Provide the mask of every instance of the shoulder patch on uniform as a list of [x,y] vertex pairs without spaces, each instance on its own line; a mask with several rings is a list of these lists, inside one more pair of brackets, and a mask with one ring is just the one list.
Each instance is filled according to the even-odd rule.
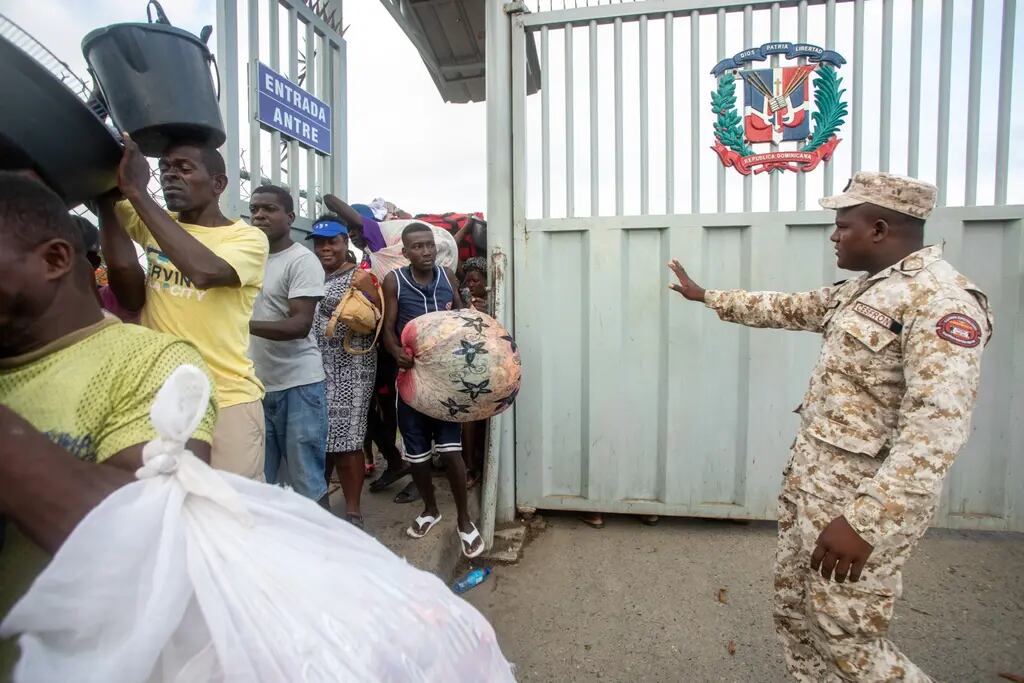
[[978,323],[972,317],[958,313],[952,313],[944,316],[937,322],[936,327],[937,336],[951,343],[968,348],[973,348],[980,344],[982,336],[982,331]]
[[888,329],[895,334],[900,334],[903,328],[902,324],[896,321],[889,316],[859,301],[853,304],[852,310],[857,313]]
[[923,259],[917,256],[910,256],[901,263],[900,269],[905,272],[920,270],[924,267]]

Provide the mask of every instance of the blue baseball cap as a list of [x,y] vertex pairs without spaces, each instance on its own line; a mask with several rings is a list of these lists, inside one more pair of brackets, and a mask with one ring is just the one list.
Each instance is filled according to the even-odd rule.
[[349,233],[347,228],[340,222],[333,220],[322,220],[315,223],[312,227],[312,232],[304,239],[323,238],[332,238],[343,234],[347,237]]
[[354,204],[350,206],[353,209],[363,217],[371,219],[376,220],[374,214],[372,210],[368,205],[362,204]]

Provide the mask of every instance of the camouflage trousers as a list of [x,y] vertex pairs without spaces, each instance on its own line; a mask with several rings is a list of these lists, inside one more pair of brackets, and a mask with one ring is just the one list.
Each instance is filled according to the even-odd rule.
[[876,548],[857,583],[838,583],[827,581],[809,567],[817,536],[830,521],[841,514],[843,502],[827,500],[785,484],[779,502],[779,535],[775,565],[774,592],[774,620],[777,633],[783,645],[788,669],[796,680],[805,682],[840,681],[876,682],[888,681],[929,682],[933,680],[907,658],[887,636],[895,602],[901,593],[901,570],[916,542],[927,528],[927,523],[882,548]]

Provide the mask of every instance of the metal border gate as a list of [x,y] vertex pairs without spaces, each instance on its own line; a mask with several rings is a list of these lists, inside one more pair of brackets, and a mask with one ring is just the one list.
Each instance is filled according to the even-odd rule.
[[[937,523],[944,527],[1024,530],[1024,366],[1024,208],[1019,201],[1009,156],[1016,0],[996,3],[1002,22],[998,45],[995,145],[981,136],[983,65],[985,2],[943,0],[941,15],[925,15],[921,0],[750,2],[731,0],[653,0],[528,13],[521,2],[488,13],[489,216],[498,259],[511,251],[512,272],[496,276],[499,317],[513,325],[523,358],[524,384],[513,415],[496,424],[491,453],[498,464],[498,520],[510,518],[513,503],[538,508],[765,519],[774,518],[780,475],[798,422],[791,410],[800,400],[820,343],[817,335],[757,330],[722,323],[707,309],[676,301],[667,289],[667,260],[679,256],[696,279],[707,287],[802,291],[840,278],[828,240],[833,213],[805,208],[841,187],[852,170],[878,168],[939,181],[943,205],[928,222],[928,242],[946,241],[946,257],[988,291],[996,317],[996,334],[987,351],[972,436],[948,478]],[[764,39],[806,41],[843,50],[850,62],[841,73],[852,106],[841,152],[826,168],[804,176],[734,177],[710,152],[710,67],[734,50],[742,34],[741,50]],[[526,97],[527,40],[540,43],[542,89],[533,102]],[[966,135],[950,133],[950,106],[960,88],[966,97]],[[970,42],[952,41],[956,11],[970,15]],[[894,14],[908,21],[910,41],[893,41]],[[925,67],[921,56],[934,40],[938,61]],[[933,88],[940,94],[937,111],[921,104]],[[795,35],[780,35],[781,25],[795,26]]]
[[[217,49],[223,88],[221,108],[228,135],[223,151],[232,181],[221,202],[229,215],[247,215],[250,191],[266,182],[287,188],[293,196],[296,218],[293,228],[299,238],[307,234],[314,217],[323,211],[322,196],[328,193],[347,195],[347,53],[342,28],[342,0],[217,0]],[[333,152],[329,156],[312,151],[288,136],[261,126],[257,118],[256,62],[260,61],[332,107]]]

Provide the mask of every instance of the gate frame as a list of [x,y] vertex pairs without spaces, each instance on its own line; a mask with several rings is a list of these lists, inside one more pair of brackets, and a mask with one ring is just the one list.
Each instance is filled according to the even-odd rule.
[[[339,28],[342,24],[342,0],[325,0],[314,7],[306,0],[216,0],[217,53],[222,87],[220,106],[227,133],[224,152],[230,183],[222,198],[222,206],[228,215],[248,216],[248,204],[242,202],[242,185],[248,181],[253,188],[266,180],[281,186],[282,163],[270,164],[270,178],[263,177],[261,166],[261,125],[257,118],[256,62],[259,57],[259,10],[263,5],[271,8],[268,24],[271,42],[269,66],[294,82],[298,71],[298,38],[301,25],[308,43],[320,37],[325,49],[306,65],[308,77],[302,88],[332,106],[332,152],[330,156],[311,154],[306,166],[306,185],[299,187],[298,141],[285,139],[288,147],[287,183],[297,211],[293,230],[300,238],[307,233],[326,193],[347,197],[347,45]],[[248,6],[248,50],[244,69],[238,69],[240,56],[238,36],[240,29],[238,7],[241,1]],[[240,111],[240,89],[246,89],[248,105],[247,115],[248,129],[243,132],[238,126]],[[241,169],[243,139],[248,141],[247,158],[250,178],[243,179]],[[282,133],[266,129],[271,138],[271,151],[281,150]],[[289,37],[285,68],[281,64],[281,45],[282,27]],[[282,7],[287,13],[286,27],[280,25],[279,12]],[[307,216],[299,216],[300,202],[305,202]]]
[[[499,267],[513,257],[528,232],[550,219],[526,219],[526,142],[519,136],[525,136],[525,66],[527,31],[542,27],[590,22],[611,23],[619,19],[672,12],[681,17],[730,12],[751,7],[772,8],[774,33],[778,32],[778,8],[798,6],[803,14],[800,40],[806,39],[806,5],[824,4],[830,16],[828,48],[834,43],[835,5],[842,0],[651,0],[606,6],[590,6],[529,14],[523,2],[489,3],[487,18],[487,61],[488,211],[496,311],[501,322],[515,334],[515,270]],[[495,420],[488,448],[488,466],[499,470],[484,488],[484,537],[491,539],[495,515],[499,522],[512,521],[521,493],[516,491],[517,446],[515,437],[518,412],[515,407]],[[1018,462],[1023,445],[1019,432],[1010,429],[1005,514],[999,518],[953,512],[945,495],[938,522],[947,527],[969,529],[1024,529],[1024,474]],[[996,152],[997,181],[994,206],[976,207],[977,168],[967,169],[965,206],[944,207],[946,194],[940,191],[940,206],[935,219],[963,218],[965,224],[988,220],[1005,222],[1019,237],[1024,219],[1024,205],[1006,205],[1006,172],[1008,155],[1003,144]],[[1006,141],[1011,116],[1008,77],[1012,75],[1014,2],[1004,4],[1002,35],[1002,68],[998,110],[997,141]],[[862,164],[860,142],[862,136],[863,34],[855,39],[851,125],[854,169],[875,166],[873,158]],[[981,23],[974,21],[971,33],[971,95],[968,110],[968,139],[977,139],[980,101]],[[634,226],[706,221],[709,217],[698,205],[674,210],[669,199],[670,216],[620,214],[614,219]],[[911,112],[920,107],[920,6],[915,3],[912,35],[919,57],[911,62]],[[940,89],[948,96],[951,20],[943,14]],[[711,216],[708,223],[748,224],[760,214],[749,211],[750,179],[745,182],[745,212]],[[1016,347],[1024,346],[1024,320],[1002,322],[1001,329]],[[804,209],[804,177],[798,180],[798,209],[803,218],[818,224],[823,213]],[[939,178],[948,178],[948,149],[940,142],[937,169]],[[887,169],[890,140],[886,123],[877,167]],[[599,504],[581,506],[578,500],[550,508],[609,510]],[[909,142],[908,166],[916,170],[919,140]],[[834,162],[823,171],[825,194],[832,190]],[[1019,386],[1024,378],[1024,366],[1017,358],[1011,371]],[[771,179],[771,215],[777,211],[778,182]],[[863,26],[863,0],[855,0],[855,25]],[[583,225],[592,220],[588,215],[555,220]],[[659,512],[641,503],[619,512]],[[943,119],[949,120],[948,108],[939,107],[940,133]],[[891,51],[892,35],[883,36],[883,50]],[[1024,271],[1024,250],[1020,251],[1018,272]],[[1021,406],[1022,396],[1010,396],[1012,405]],[[529,367],[524,367],[524,381],[532,382]],[[721,180],[719,184],[719,212],[723,210]],[[749,27],[749,8],[744,23]],[[522,501],[529,507],[537,501]],[[726,169],[718,169],[720,180]],[[545,163],[545,190],[548,170]]]

